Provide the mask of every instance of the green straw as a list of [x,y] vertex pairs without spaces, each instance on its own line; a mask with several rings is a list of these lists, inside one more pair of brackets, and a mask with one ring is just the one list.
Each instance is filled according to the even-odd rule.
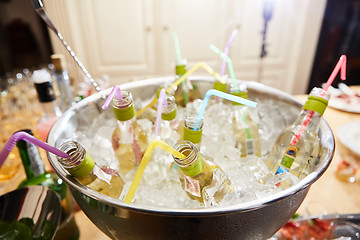
[[210,45],[210,49],[220,56],[224,61],[226,61],[228,66],[230,75],[235,89],[235,93],[237,93],[239,92],[239,88],[236,79],[232,62],[230,58],[224,53],[220,50],[214,45]]
[[[182,64],[182,60],[180,48],[179,41],[176,33],[174,32],[172,32],[172,34],[174,42],[176,54],[177,60],[177,64],[180,65]],[[189,100],[188,93],[185,83],[185,81],[181,82],[181,85],[184,97],[185,103],[186,106]]]
[[176,54],[177,60],[177,64],[180,65],[182,64],[181,59],[182,61],[181,53],[180,49],[179,42],[177,35],[175,32],[172,32],[172,34],[174,42]]

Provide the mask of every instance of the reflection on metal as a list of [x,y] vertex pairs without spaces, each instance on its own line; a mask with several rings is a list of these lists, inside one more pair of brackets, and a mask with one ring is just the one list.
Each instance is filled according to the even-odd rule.
[[29,221],[33,221],[33,236],[37,236],[37,237],[46,235],[47,239],[52,239],[58,226],[62,212],[60,200],[57,194],[52,190],[46,187],[38,186],[28,186],[30,187],[21,188],[0,196],[0,221],[11,222],[15,220],[29,223]]

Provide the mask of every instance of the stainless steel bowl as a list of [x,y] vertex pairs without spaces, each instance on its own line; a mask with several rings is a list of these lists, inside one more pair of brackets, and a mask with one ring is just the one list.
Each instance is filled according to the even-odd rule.
[[[119,200],[108,197],[82,186],[63,169],[52,154],[48,155],[49,160],[56,173],[68,184],[76,200],[81,208],[97,227],[110,237],[116,239],[262,239],[268,239],[290,219],[303,201],[311,185],[322,175],[329,165],[333,156],[335,144],[332,132],[325,120],[321,120],[319,135],[321,143],[321,155],[314,171],[294,186],[282,191],[257,200],[230,206],[205,209],[173,209],[154,207],[145,207],[126,204]],[[81,101],[66,112],[55,124],[51,130],[48,139],[49,145],[58,146],[62,140],[71,138],[78,127],[88,124],[86,117],[88,113],[99,114],[98,107],[103,101],[101,94],[109,95],[111,88],[99,93],[95,94]],[[296,118],[301,108],[301,104],[292,96],[270,87],[253,82],[247,82],[249,99],[256,99],[259,108],[267,101],[274,101],[284,112],[274,115],[274,121],[284,122],[284,127]],[[121,85],[121,89],[130,90],[135,98],[148,99],[152,97],[158,88],[161,82],[170,80],[170,77],[165,77],[128,83]],[[192,77],[191,80],[195,82],[203,94],[213,87],[213,77]],[[107,111],[103,114],[112,115],[112,111]],[[284,120],[284,114],[290,118]],[[274,134],[280,133],[280,129]]]

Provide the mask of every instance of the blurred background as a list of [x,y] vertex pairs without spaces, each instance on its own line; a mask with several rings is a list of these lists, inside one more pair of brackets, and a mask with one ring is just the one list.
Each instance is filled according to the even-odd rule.
[[[188,69],[201,60],[219,72],[221,59],[208,48],[211,43],[222,49],[234,28],[239,31],[232,44],[229,55],[233,62],[237,78],[245,80],[261,82],[292,94],[308,93],[313,86],[317,86],[326,81],[341,54],[348,55],[348,85],[359,84],[360,59],[359,39],[360,35],[359,0],[302,0],[230,0],[225,2],[220,0],[201,0],[195,1],[185,0],[168,2],[151,0],[121,1],[116,0],[98,1],[72,1],[60,0],[56,1],[44,0],[44,6],[50,18],[94,78],[105,78],[109,85],[130,81],[174,74],[175,50],[171,33],[175,32],[178,36],[182,55],[187,61]],[[37,69],[50,63],[50,55],[54,53],[64,54],[69,72],[72,78],[74,88],[84,78],[71,58],[57,37],[49,31],[43,22],[37,15],[28,0],[0,0],[0,75],[3,86],[10,75],[25,68]],[[208,73],[199,71],[199,75]]]

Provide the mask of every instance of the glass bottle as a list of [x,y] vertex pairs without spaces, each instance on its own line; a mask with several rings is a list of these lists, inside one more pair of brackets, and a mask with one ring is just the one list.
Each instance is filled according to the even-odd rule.
[[[180,106],[185,107],[189,101],[190,102],[191,102],[201,97],[201,95],[198,86],[195,84],[189,83],[185,78],[180,85],[179,85],[175,91],[174,95],[176,100],[177,105]],[[176,75],[176,77],[175,81],[180,78],[180,77],[186,73],[186,68],[185,70],[186,64],[186,60],[183,60],[183,64],[179,65],[176,65],[175,71]],[[189,85],[191,86],[186,86]]]
[[188,141],[182,141],[175,144],[174,149],[175,149],[186,156],[185,158],[179,158],[172,156],[179,169],[180,177],[180,181],[183,188],[186,191],[190,198],[198,201],[204,204],[206,207],[211,206],[218,205],[226,195],[235,191],[235,189],[228,177],[219,166],[214,163],[208,158],[203,157],[196,146],[192,143]]
[[[34,185],[41,185],[49,188],[57,192],[61,200],[62,212],[60,221],[59,226],[56,233],[54,237],[55,240],[64,239],[79,239],[79,230],[74,218],[73,213],[71,200],[71,196],[68,191],[67,186],[55,173],[49,173],[45,171],[43,162],[40,157],[39,152],[36,146],[23,140],[19,140],[16,144],[19,151],[26,175],[26,179],[21,182],[18,188]],[[33,135],[32,130],[27,129],[22,130],[23,131]]]
[[53,54],[55,55],[51,55],[51,61],[53,65],[53,74],[56,80],[60,93],[60,108],[62,112],[64,112],[73,105],[73,98],[72,93],[70,87],[70,79],[67,69],[66,71],[64,60],[62,55],[58,54]]
[[321,118],[327,106],[329,97],[329,93],[324,93],[321,88],[313,88],[298,118],[291,125],[284,129],[282,131],[277,138],[269,154],[266,162],[268,166],[272,170],[274,174],[286,173],[289,172],[293,175],[301,179],[308,175],[313,169],[319,156],[320,150],[320,143],[317,134]]
[[[249,155],[255,155],[261,158],[261,152],[259,131],[258,126],[252,118],[248,107],[242,104],[236,102],[232,102],[233,107],[232,114],[233,114],[232,119],[232,125],[234,137],[236,141],[236,147],[240,149],[241,153],[241,157],[245,157]],[[247,92],[245,83],[239,85],[240,91],[236,92],[231,88],[231,94],[240,97],[247,99]]]
[[198,125],[197,130],[194,130],[195,125],[197,117],[197,115],[193,114],[188,114],[188,117],[187,115],[184,122],[183,139],[185,141],[189,141],[193,143],[199,150],[200,148],[200,146],[202,137],[203,123],[203,119],[201,119]]
[[42,116],[36,125],[36,129],[38,133],[41,140],[46,141],[49,132],[52,126],[57,119],[61,114],[60,110],[56,104],[55,99],[56,99],[52,85],[52,81],[50,73],[47,70],[43,69],[39,70],[33,72],[32,79],[34,82],[35,88],[37,92],[39,101],[42,108]]
[[108,167],[102,167],[98,166],[83,147],[78,143],[74,141],[67,141],[61,145],[59,149],[69,155],[71,156],[66,159],[57,156],[57,158],[61,165],[73,176],[81,183],[91,189],[103,194],[118,199],[123,189],[124,183],[117,171]]
[[162,140],[171,145],[173,145],[180,140],[180,139],[182,135],[184,125],[182,119],[180,119],[177,115],[177,107],[174,96],[167,94],[166,97],[167,104],[163,106],[162,114],[161,118],[162,118],[160,130],[160,136]]
[[119,167],[120,173],[125,175],[131,170],[138,166],[141,160],[143,154],[148,144],[148,135],[141,127],[136,120],[133,98],[131,93],[126,91],[121,91],[123,98],[120,100],[114,98],[112,104],[114,112],[115,117],[117,120],[117,124],[116,128],[113,133],[112,138],[112,144],[114,151],[115,155],[119,162]]

